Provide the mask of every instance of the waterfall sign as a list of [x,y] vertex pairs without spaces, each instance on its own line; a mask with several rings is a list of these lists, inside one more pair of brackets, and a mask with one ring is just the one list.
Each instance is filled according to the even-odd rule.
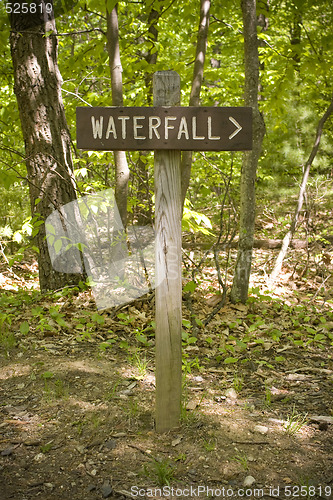
[[189,107],[160,106],[156,107],[77,107],[77,148],[91,150],[178,150],[201,151],[235,151],[252,149],[252,107]]
[[[155,334],[156,410],[155,419],[157,432],[166,432],[179,426],[181,410],[182,372],[182,265],[181,232],[182,208],[181,177],[181,150],[194,151],[243,151],[252,149],[252,107],[180,107],[180,77],[175,71],[160,71],[153,74],[153,107],[77,107],[77,145],[79,149],[101,151],[154,150],[155,212],[155,240],[154,244],[155,264]],[[105,258],[97,268],[103,272],[110,267],[111,278],[121,278],[117,274],[119,268],[124,269],[125,265],[120,265],[118,261],[108,264],[109,255],[106,248]],[[150,260],[150,242],[143,249],[147,250],[145,258],[142,252],[137,252],[141,260]],[[109,296],[108,291],[100,290],[102,299]],[[104,213],[108,215],[110,211],[103,203]],[[133,266],[131,261],[128,266],[130,274]],[[95,211],[91,220],[96,223]],[[122,287],[124,281],[122,277],[119,282]],[[128,293],[125,285],[123,293]]]

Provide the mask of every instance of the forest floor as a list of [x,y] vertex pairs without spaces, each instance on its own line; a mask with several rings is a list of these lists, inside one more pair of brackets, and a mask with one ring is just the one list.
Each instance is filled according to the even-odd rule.
[[333,498],[333,303],[332,246],[321,251],[321,257],[308,262],[306,250],[292,250],[276,286],[268,287],[264,271],[277,251],[256,249],[250,296],[247,305],[233,305],[227,302],[212,314],[220,299],[215,268],[208,253],[198,287],[191,292],[191,308],[199,324],[197,337],[193,336],[189,310],[184,299],[183,364],[184,373],[182,418],[180,427],[171,432],[159,435],[154,431],[154,296],[118,310],[97,312],[91,293],[86,290],[42,296],[37,291],[36,265],[30,261],[23,261],[9,271],[4,264],[1,269],[0,399],[0,500],[95,500],[103,498],[295,498],[320,499]]

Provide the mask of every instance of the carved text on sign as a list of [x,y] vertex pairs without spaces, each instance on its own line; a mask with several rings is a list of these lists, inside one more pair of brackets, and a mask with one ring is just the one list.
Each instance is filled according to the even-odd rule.
[[167,149],[190,150],[244,150],[252,148],[252,108],[180,107],[152,107],[148,108],[140,107],[87,107],[85,108],[77,108],[77,146],[82,149],[103,150],[145,150]]

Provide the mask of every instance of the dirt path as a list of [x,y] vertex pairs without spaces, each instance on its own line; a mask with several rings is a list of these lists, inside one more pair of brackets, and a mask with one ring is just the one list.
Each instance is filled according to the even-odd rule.
[[[163,491],[154,491],[159,486],[170,485],[161,498],[188,497],[186,489],[193,488],[190,497],[195,498],[198,486],[211,489],[199,491],[201,497],[240,498],[245,484],[254,496],[285,498],[292,485],[294,497],[301,496],[301,486],[304,498],[332,498],[333,480],[332,368],[320,368],[327,355],[324,349],[312,350],[311,357],[303,364],[303,353],[297,348],[285,350],[283,370],[268,369],[255,363],[256,357],[236,369],[202,358],[202,369],[187,376],[183,424],[177,431],[161,436],[155,434],[153,418],[154,392],[153,360],[148,350],[147,358],[150,364],[144,370],[119,348],[102,352],[97,341],[78,343],[72,335],[44,339],[28,338],[1,360],[0,455],[0,499],[87,500],[113,497],[160,498]],[[329,417],[316,420],[315,415]]]

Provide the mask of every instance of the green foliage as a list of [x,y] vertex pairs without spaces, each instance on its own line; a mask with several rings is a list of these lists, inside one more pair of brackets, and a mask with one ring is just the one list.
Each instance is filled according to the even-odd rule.
[[287,421],[285,425],[285,429],[286,433],[292,436],[295,436],[307,423],[307,415],[302,415],[296,412],[295,406],[293,406],[292,413],[287,417]]
[[168,459],[153,459],[152,462],[144,466],[144,475],[161,487],[165,486],[169,486],[174,477],[174,467]]
[[239,393],[243,388],[244,383],[244,379],[243,376],[239,375],[236,373],[235,373],[233,381],[233,386],[236,392]]
[[144,353],[139,350],[136,350],[133,355],[129,358],[130,362],[137,371],[139,376],[139,378],[143,378],[146,374],[149,366],[149,361]]
[[8,356],[8,352],[15,348],[17,345],[17,341],[15,335],[7,330],[1,330],[0,333],[0,347]]
[[[274,202],[282,196],[285,190],[296,186],[302,173],[302,166],[310,151],[317,123],[330,98],[330,83],[332,79],[333,36],[330,27],[332,16],[332,4],[326,0],[316,1],[301,2],[273,2],[268,12],[263,12],[268,18],[267,29],[258,28],[262,88],[260,106],[265,118],[267,132],[258,175],[258,184]],[[120,53],[123,70],[124,105],[151,105],[151,90],[149,82],[154,71],[174,69],[181,75],[182,105],[188,105],[191,88],[199,14],[199,3],[195,9],[192,2],[187,0],[182,2],[172,2],[166,7],[163,2],[119,2],[118,7],[120,38]],[[111,106],[111,86],[106,43],[106,6],[110,11],[116,3],[112,0],[104,2],[90,0],[78,3],[69,15],[56,17],[59,33],[74,33],[67,36],[59,36],[59,64],[63,79],[62,91],[64,104],[71,135],[75,137],[75,110],[78,105]],[[22,227],[22,221],[29,217],[28,184],[25,180],[24,147],[13,85],[13,72],[8,41],[9,25],[3,4],[0,4],[0,41],[4,50],[0,63],[0,150],[0,196],[3,202],[0,208],[0,239],[8,255],[30,242],[32,234]],[[240,7],[228,2],[212,3],[208,45],[201,94],[201,105],[238,106],[243,104],[243,88],[244,84],[242,19]],[[183,230],[210,236],[218,219],[225,188],[225,177],[230,169],[230,153],[194,154],[191,183],[183,216]],[[114,171],[112,152],[81,152],[74,159],[76,178],[80,195],[114,185]],[[333,145],[332,127],[328,123],[313,171],[325,177],[330,174]],[[137,167],[140,154],[132,151],[128,156],[132,170],[131,174],[128,206],[133,218],[137,207],[144,202],[138,188],[140,174]],[[233,177],[229,190],[237,203],[242,154],[233,154]],[[147,156],[140,155],[145,158],[148,182],[146,188],[147,196],[151,198],[153,187],[153,162],[151,154]],[[158,32],[157,41],[152,39],[148,24],[151,7],[162,13],[155,26]],[[296,14],[301,18],[301,34],[299,43],[291,43],[290,38]],[[149,56],[157,53],[157,63],[149,64]],[[65,243],[60,240],[55,243],[58,249]],[[222,220],[227,223],[225,213]]]
[[248,468],[248,459],[246,453],[242,452],[238,452],[232,459],[232,460],[240,464],[244,470],[247,470]]
[[203,214],[190,209],[190,202],[186,198],[184,205],[182,224],[182,231],[189,231],[193,233],[197,232],[201,232],[202,234],[209,235],[214,234],[208,229],[212,229],[212,225],[208,217]]
[[212,439],[209,439],[204,441],[204,448],[207,452],[211,452],[215,450],[216,448],[216,440]]
[[26,321],[25,321],[20,324],[20,331],[23,335],[27,335],[29,333],[30,327],[28,322]]

